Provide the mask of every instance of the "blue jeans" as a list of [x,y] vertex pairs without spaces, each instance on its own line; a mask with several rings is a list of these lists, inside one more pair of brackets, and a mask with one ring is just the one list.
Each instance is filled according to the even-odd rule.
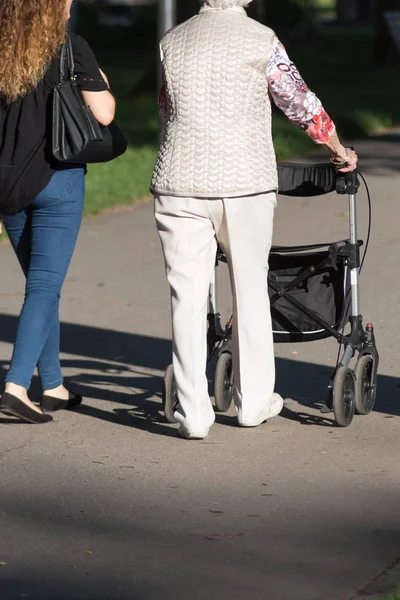
[[6,382],[11,382],[29,389],[34,371],[37,365],[43,391],[53,389],[63,383],[59,358],[60,343],[59,302],[61,291],[74,250],[82,218],[85,185],[84,180],[84,168],[57,171],[46,188],[36,197],[31,205],[17,214],[3,216],[3,222],[26,278],[25,300],[19,320],[15,345],[10,369],[6,377]]

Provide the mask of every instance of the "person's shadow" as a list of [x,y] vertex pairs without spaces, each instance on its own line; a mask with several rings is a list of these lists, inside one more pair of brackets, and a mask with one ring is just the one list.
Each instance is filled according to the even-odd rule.
[[[164,370],[171,360],[171,342],[164,339],[82,325],[63,323],[61,327],[61,346],[63,354],[70,354],[73,358],[62,361],[63,366],[76,373],[67,379],[67,385],[93,402],[80,406],[78,413],[120,425],[145,430],[158,435],[176,436],[176,428],[168,426],[161,412],[161,394]],[[293,420],[306,425],[330,426],[334,425],[333,414],[317,414],[310,408],[320,408],[325,404],[327,389],[332,369],[325,366],[278,358],[276,362],[277,372],[277,391],[285,398],[289,398],[281,414],[283,418]],[[378,396],[375,411],[385,413],[388,417],[400,415],[400,378],[380,375],[378,383]],[[0,313],[0,341],[13,344],[18,317]],[[236,420],[232,415],[216,414],[217,423],[236,426]],[[32,398],[40,397],[39,379],[35,376],[31,390]],[[210,389],[212,394],[212,382],[215,364],[211,364],[209,369]],[[0,368],[4,375],[8,368],[8,362],[1,362]],[[110,409],[109,402],[119,405]],[[3,418],[0,422],[13,422]]]

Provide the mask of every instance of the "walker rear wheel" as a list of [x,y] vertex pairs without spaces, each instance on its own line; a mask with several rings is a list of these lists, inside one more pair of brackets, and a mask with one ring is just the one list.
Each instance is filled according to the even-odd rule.
[[177,423],[174,414],[175,410],[178,403],[178,397],[176,384],[173,370],[173,366],[171,363],[166,370],[164,376],[162,391],[162,400],[163,410],[166,420],[170,423]]
[[216,368],[214,389],[216,410],[220,412],[227,412],[231,405],[233,398],[233,391],[234,385],[232,356],[230,352],[224,352],[219,356]]
[[360,415],[367,415],[373,410],[376,398],[376,388],[373,384],[374,360],[372,356],[368,355],[362,355],[359,358],[354,371],[355,379],[355,405],[356,413]]
[[333,409],[336,422],[341,427],[348,427],[351,423],[353,419],[355,411],[355,382],[353,373],[349,367],[342,366],[337,369],[333,384]]

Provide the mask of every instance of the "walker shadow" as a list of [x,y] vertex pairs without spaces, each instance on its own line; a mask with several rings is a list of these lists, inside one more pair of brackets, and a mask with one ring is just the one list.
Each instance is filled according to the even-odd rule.
[[[300,407],[309,408],[320,408],[325,405],[327,398],[327,387],[333,371],[332,367],[277,358],[276,365],[277,391],[285,398],[290,398],[296,401]],[[400,378],[383,375],[379,375],[378,380],[378,388],[377,401],[373,411],[383,413],[388,416],[400,416]],[[286,405],[281,415],[286,418],[297,420],[304,424],[314,424],[331,427],[334,422],[330,414],[323,414],[316,416],[305,411],[293,412]]]
[[[171,342],[164,339],[82,325],[63,323],[61,327],[61,345],[63,353],[71,354],[75,358],[63,360],[63,366],[73,369],[76,373],[70,378],[75,390],[89,398],[99,400],[99,407],[82,406],[79,411],[92,417],[131,427],[143,429],[166,436],[176,435],[176,431],[163,424],[160,413],[161,403],[162,374],[154,374],[151,370],[162,372],[170,362]],[[298,421],[303,424],[326,426],[332,426],[333,422],[331,415],[317,415],[308,413],[307,408],[321,407],[326,401],[327,386],[332,372],[330,367],[292,360],[277,358],[277,390],[285,397],[296,401],[301,410],[294,411],[286,406],[281,417]],[[381,375],[378,382],[378,399],[375,410],[388,416],[400,416],[400,378]],[[12,344],[16,335],[17,316],[0,314],[0,341]],[[227,415],[217,415],[217,423],[235,425],[235,419]],[[127,406],[109,410],[102,410],[101,401],[113,402]],[[34,396],[39,394],[39,384],[35,377],[32,388]],[[8,363],[2,362],[0,366],[4,373]]]

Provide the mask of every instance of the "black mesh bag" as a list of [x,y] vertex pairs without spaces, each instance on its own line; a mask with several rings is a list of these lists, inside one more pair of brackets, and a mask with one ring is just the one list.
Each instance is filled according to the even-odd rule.
[[[331,253],[327,250],[316,252],[302,252],[280,253],[271,251],[269,265],[269,290],[274,337],[274,342],[298,342],[313,341],[331,336],[328,328],[332,327],[338,331],[342,329],[348,320],[350,301],[350,283],[345,260],[340,258],[336,262],[329,259]],[[292,298],[307,310],[311,311],[324,321],[328,331],[299,308],[290,303],[288,299],[278,296],[276,288],[281,289],[291,285],[303,273],[303,280],[299,282],[288,292]]]

